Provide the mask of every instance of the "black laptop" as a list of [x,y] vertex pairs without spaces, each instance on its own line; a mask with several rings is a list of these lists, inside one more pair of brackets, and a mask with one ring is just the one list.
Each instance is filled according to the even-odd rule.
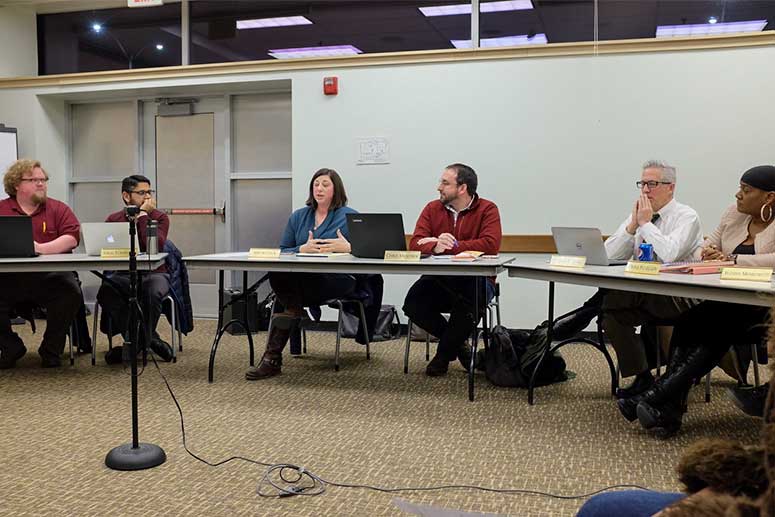
[[14,258],[33,257],[38,255],[34,249],[32,222],[31,217],[23,216],[0,216],[0,258]]
[[350,238],[352,256],[364,258],[377,258],[382,259],[386,250],[397,250],[402,251],[406,250],[406,245],[403,222],[401,214],[382,214],[348,213],[346,217]]

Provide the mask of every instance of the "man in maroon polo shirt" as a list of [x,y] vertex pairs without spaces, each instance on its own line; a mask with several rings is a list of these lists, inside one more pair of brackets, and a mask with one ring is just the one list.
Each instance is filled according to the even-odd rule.
[[[50,272],[46,273],[10,273],[0,274],[0,369],[14,368],[15,364],[27,351],[20,337],[12,331],[9,315],[11,309],[21,304],[31,303],[45,307],[47,315],[47,325],[39,350],[43,367],[61,367],[61,355],[63,351],[68,330],[82,302],[82,294],[74,272]],[[40,254],[68,253],[79,244],[80,224],[72,210],[64,203],[47,197],[48,175],[37,160],[22,159],[15,162],[9,167],[4,176],[4,188],[9,198],[0,201],[0,215],[29,216],[32,220],[35,251]]]
[[[146,252],[147,240],[147,230],[149,221],[157,221],[158,252],[162,251],[167,238],[170,222],[167,214],[157,209],[150,180],[143,175],[133,175],[122,179],[121,194],[124,206],[134,206],[140,209],[136,222],[138,241],[141,252]],[[141,276],[140,289],[138,296],[144,314],[146,314],[152,331],[151,348],[163,360],[168,361],[172,360],[172,350],[169,344],[162,340],[155,330],[162,311],[162,302],[170,290],[170,282],[166,267],[163,265],[155,271]],[[110,276],[111,283],[103,281],[97,295],[97,300],[111,319],[113,331],[126,336],[128,314],[129,274],[121,271]],[[129,222],[124,209],[109,214],[105,222]],[[141,343],[145,333],[141,333]]]
[[[488,255],[498,254],[502,236],[500,216],[497,206],[492,202],[479,197],[476,192],[478,183],[477,175],[471,167],[460,163],[456,163],[445,167],[438,186],[439,199],[426,205],[419,217],[410,244],[410,249],[433,255],[453,255],[466,251],[480,251]],[[458,358],[465,369],[469,369],[471,353],[465,341],[472,333],[494,293],[495,288],[494,279],[452,276],[422,276],[410,289],[405,299],[403,310],[408,317],[421,328],[439,338],[437,353],[425,369],[428,376],[441,376],[447,373],[450,362]],[[448,322],[441,314],[450,313]],[[479,313],[474,315],[476,305]]]

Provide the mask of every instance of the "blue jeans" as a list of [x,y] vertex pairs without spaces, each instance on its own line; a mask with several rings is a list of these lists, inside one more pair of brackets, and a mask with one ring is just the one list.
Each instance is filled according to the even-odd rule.
[[639,490],[622,491],[601,493],[590,498],[579,510],[576,517],[650,517],[670,505],[684,498],[687,494]]

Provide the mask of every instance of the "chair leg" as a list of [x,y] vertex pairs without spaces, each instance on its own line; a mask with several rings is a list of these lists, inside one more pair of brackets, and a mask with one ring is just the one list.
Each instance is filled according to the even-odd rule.
[[370,360],[370,343],[368,333],[367,323],[365,314],[365,310],[362,302],[358,301],[357,300],[357,304],[359,308],[361,324],[363,328],[363,336],[365,340],[366,344],[366,352],[367,360]]
[[175,335],[177,316],[177,307],[173,298],[169,295],[164,299],[169,300],[171,307],[171,346],[173,354],[172,361],[174,363],[176,363],[177,357],[177,350],[175,340]]
[[496,310],[497,325],[501,326],[501,317],[500,304],[499,295],[496,295],[495,298],[496,302],[495,306]]
[[407,334],[405,346],[404,357],[404,374],[408,374],[408,363],[411,338],[412,321],[411,321],[410,317],[407,322]]
[[335,371],[339,371],[340,346],[341,342],[341,338],[343,315],[343,307],[341,301],[336,300],[339,307],[338,312],[338,318],[336,338],[335,359]]
[[758,354],[758,348],[756,343],[751,343],[751,353],[754,372],[754,386],[759,388],[760,383],[759,370],[758,365],[759,367]]
[[302,350],[303,354],[307,354],[307,339],[306,328],[304,327],[303,326],[301,330],[302,334],[302,343],[303,347]]
[[427,361],[431,360],[430,359],[430,336],[426,331],[426,352],[425,356]]
[[494,327],[495,318],[494,317],[494,307],[488,304],[487,308],[489,323],[490,327],[489,327],[491,332],[492,331]]
[[91,362],[93,366],[96,364],[96,353],[97,345],[98,329],[99,313],[100,307],[99,303],[95,301],[93,312],[93,321],[92,344],[92,355]]
[[70,365],[73,366],[74,364],[74,352],[75,332],[75,328],[72,323],[69,330],[69,343],[70,341],[69,350],[69,355]]

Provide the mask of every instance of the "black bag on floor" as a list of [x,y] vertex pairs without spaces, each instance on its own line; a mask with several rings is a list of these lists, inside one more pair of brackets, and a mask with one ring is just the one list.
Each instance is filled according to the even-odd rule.
[[[486,351],[484,359],[484,367],[487,378],[495,385],[507,387],[528,387],[530,378],[541,355],[546,345],[546,325],[542,324],[531,332],[516,330],[511,330],[499,325],[492,330],[489,346]],[[566,380],[566,364],[559,352],[555,352],[546,358],[536,377],[535,386],[541,386]]]

